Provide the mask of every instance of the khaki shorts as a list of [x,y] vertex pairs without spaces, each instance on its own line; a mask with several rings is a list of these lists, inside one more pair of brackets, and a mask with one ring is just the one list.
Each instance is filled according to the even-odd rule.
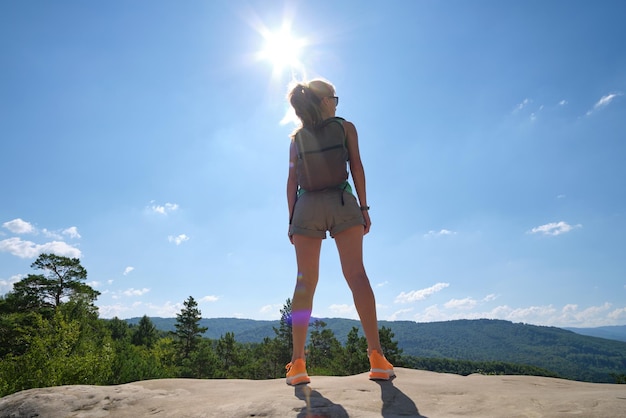
[[330,231],[331,237],[347,229],[357,225],[365,225],[364,218],[356,199],[352,193],[339,189],[328,189],[320,191],[305,192],[297,198],[289,231],[289,235],[295,234],[326,239],[326,231]]

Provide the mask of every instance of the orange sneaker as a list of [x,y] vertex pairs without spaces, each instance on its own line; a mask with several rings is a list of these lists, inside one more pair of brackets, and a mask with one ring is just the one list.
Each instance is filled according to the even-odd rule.
[[293,386],[310,383],[310,379],[307,373],[305,361],[302,359],[298,359],[291,363],[291,362],[286,365],[286,384]]
[[370,353],[369,359],[371,367],[369,375],[369,380],[388,380],[395,376],[392,364],[381,354],[378,351],[374,350]]

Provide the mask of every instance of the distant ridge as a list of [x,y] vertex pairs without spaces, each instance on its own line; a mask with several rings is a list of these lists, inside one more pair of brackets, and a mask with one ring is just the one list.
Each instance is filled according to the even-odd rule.
[[606,326],[591,328],[572,328],[574,327],[562,328],[582,335],[592,336],[601,338],[610,339],[626,342],[626,324],[621,326]]
[[[608,383],[615,382],[614,375],[626,375],[626,342],[586,335],[555,327],[538,326],[499,320],[479,319],[424,323],[409,321],[379,321],[379,326],[390,328],[404,355],[425,358],[441,358],[457,360],[486,361],[497,361],[535,366],[552,371],[565,378],[582,381]],[[216,340],[230,331],[239,343],[261,343],[265,337],[275,338],[274,327],[278,328],[280,321],[261,321],[249,319],[225,318],[203,318],[199,325],[208,328],[205,337]],[[359,321],[339,318],[322,318],[339,341],[344,344],[351,329],[356,326],[363,336]],[[152,322],[160,331],[174,331],[176,319],[153,317]],[[138,324],[140,317],[126,320],[131,324]]]

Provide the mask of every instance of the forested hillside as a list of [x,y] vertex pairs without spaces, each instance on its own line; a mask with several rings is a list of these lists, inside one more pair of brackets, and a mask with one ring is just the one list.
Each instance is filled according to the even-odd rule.
[[[581,335],[561,328],[537,326],[498,320],[480,319],[425,323],[418,323],[410,321],[380,321],[380,325],[389,328],[393,333],[404,356],[486,362],[498,361],[533,366],[552,371],[562,377],[577,380],[599,382],[614,382],[613,374],[622,374],[626,372],[626,342]],[[278,326],[278,321],[257,321],[246,319],[215,318],[200,320],[201,325],[208,328],[204,336],[217,339],[226,332],[232,332],[237,340],[243,342],[258,342],[273,335],[273,327]],[[341,343],[345,343],[352,327],[361,328],[358,321],[346,319],[331,318],[323,320]],[[152,318],[156,326],[164,330],[173,329],[174,318]],[[133,318],[128,322],[136,323],[139,318]]]
[[[287,300],[280,312],[280,321],[258,321],[235,319],[203,319],[193,296],[184,301],[180,312],[172,319],[142,317],[136,320],[101,319],[94,303],[100,293],[86,284],[87,273],[78,260],[42,253],[31,266],[42,273],[29,274],[14,284],[12,291],[0,297],[0,396],[31,388],[75,384],[106,385],[158,378],[263,379],[285,378],[285,366],[291,359],[291,300]],[[584,336],[560,329],[489,320],[477,320],[419,324],[412,322],[381,322],[379,330],[381,346],[387,358],[397,367],[410,367],[448,373],[519,374],[560,377],[598,382],[626,383],[626,343]],[[345,319],[312,319],[307,344],[307,370],[312,375],[352,375],[368,371],[367,344],[358,322]]]

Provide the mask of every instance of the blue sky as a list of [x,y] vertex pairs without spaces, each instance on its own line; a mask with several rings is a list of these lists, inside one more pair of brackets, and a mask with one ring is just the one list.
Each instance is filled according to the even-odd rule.
[[[335,84],[340,101],[337,113],[356,124],[366,173],[373,226],[365,241],[365,264],[376,294],[380,319],[426,322],[464,318],[495,318],[547,326],[626,325],[626,141],[626,3],[619,1],[347,1],[228,1],[1,2],[0,7],[0,150],[3,178],[0,194],[0,294],[10,291],[14,282],[35,271],[29,266],[42,251],[79,258],[88,272],[88,283],[102,293],[97,302],[102,317],[175,316],[188,296],[196,298],[204,317],[278,318],[280,308],[292,294],[296,273],[294,251],[287,237],[286,181],[290,124],[285,124],[287,87],[292,78],[324,77]],[[314,316],[357,318],[349,291],[341,275],[334,243],[330,238],[323,245],[321,275],[313,311]],[[259,53],[267,49],[267,40],[284,28],[300,47],[290,65],[280,68]]]

